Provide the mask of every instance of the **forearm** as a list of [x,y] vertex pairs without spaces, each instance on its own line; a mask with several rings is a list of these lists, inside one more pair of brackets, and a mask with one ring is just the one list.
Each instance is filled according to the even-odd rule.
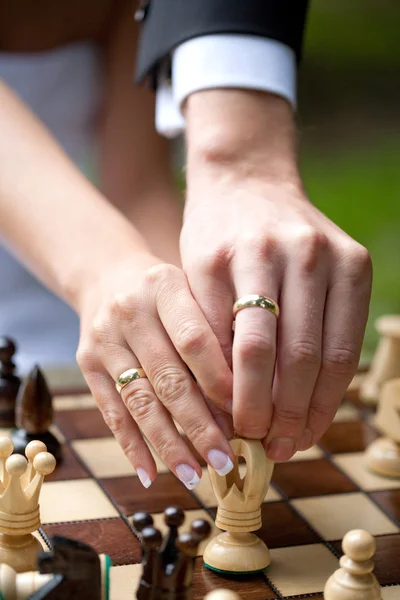
[[255,176],[296,185],[300,185],[297,165],[296,132],[293,111],[286,101],[275,95],[247,90],[228,90],[222,89],[201,91],[191,95],[188,99],[184,109],[186,122],[188,177],[190,183],[191,177],[201,170],[203,166],[215,176],[221,167],[230,167],[232,177],[248,178]]
[[0,232],[5,242],[40,279],[73,306],[78,307],[80,293],[101,268],[118,258],[126,256],[130,252],[140,252],[147,248],[142,237],[116,209],[112,207],[72,164],[46,130],[4,85],[0,84]]

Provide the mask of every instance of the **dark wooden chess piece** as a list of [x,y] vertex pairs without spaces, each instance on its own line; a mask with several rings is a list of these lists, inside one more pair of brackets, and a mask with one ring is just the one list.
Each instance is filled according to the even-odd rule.
[[23,454],[28,443],[33,440],[37,440],[41,441],[46,445],[47,449],[56,459],[57,463],[61,462],[62,456],[61,445],[59,441],[49,429],[53,420],[53,415],[52,396],[45,378],[38,366],[35,366],[30,373],[24,383],[20,388],[17,397],[15,411],[15,416],[16,428],[12,433],[12,438],[14,445],[14,450],[16,453]]
[[137,513],[133,519],[133,524],[141,540],[143,553],[143,568],[141,580],[137,592],[137,600],[192,600],[192,579],[195,559],[197,554],[199,544],[210,534],[211,526],[207,521],[197,520],[192,523],[190,533],[178,534],[178,529],[184,521],[184,514],[182,510],[176,507],[168,507],[163,515],[169,530],[164,541],[160,532],[153,527],[153,518],[147,513]]
[[53,550],[40,553],[38,557],[38,571],[17,573],[6,563],[0,564],[0,598],[6,600],[109,600],[109,574],[111,563],[109,557],[103,554],[99,555],[89,546],[80,542],[60,536],[54,536],[51,540]]
[[109,598],[109,571],[111,564],[107,555],[99,555],[89,546],[83,543],[60,536],[54,536],[51,540],[53,548],[52,552],[44,552],[39,555],[38,564],[38,569],[41,574],[52,574],[59,578],[59,584],[44,595],[39,594],[45,590],[38,590],[29,600],[39,600],[46,598],[46,600],[100,600]]
[[15,424],[15,405],[17,396],[21,381],[15,374],[15,365],[12,360],[16,350],[16,345],[10,338],[4,337],[0,337],[0,427],[13,427]]

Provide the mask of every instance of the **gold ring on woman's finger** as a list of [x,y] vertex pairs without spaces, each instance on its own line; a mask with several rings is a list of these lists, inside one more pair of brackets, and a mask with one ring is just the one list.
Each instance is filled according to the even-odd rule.
[[130,383],[137,379],[144,378],[148,378],[143,368],[132,368],[123,372],[118,378],[115,384],[116,389],[120,393],[123,388]]

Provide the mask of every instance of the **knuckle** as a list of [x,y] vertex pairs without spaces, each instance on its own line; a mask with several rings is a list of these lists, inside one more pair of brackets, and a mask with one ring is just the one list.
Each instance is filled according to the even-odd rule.
[[352,348],[342,345],[338,347],[332,347],[325,350],[323,359],[322,368],[331,375],[346,376],[354,375],[353,374],[357,368],[359,357],[358,353]]
[[268,433],[269,429],[267,423],[263,424],[259,418],[255,421],[249,420],[248,415],[239,415],[235,417],[234,425],[235,427],[235,432],[239,435],[251,439],[262,439],[266,437]]
[[93,348],[89,345],[83,345],[81,344],[78,348],[76,355],[76,360],[80,368],[84,373],[89,372],[93,370],[97,362]]
[[165,263],[160,263],[149,268],[145,275],[145,284],[152,286],[153,285],[159,286],[160,285],[165,285],[169,281],[177,278],[182,279],[183,274],[181,270],[177,267],[171,264]]
[[158,397],[167,405],[179,400],[183,397],[189,395],[192,389],[192,382],[191,380],[184,371],[174,368],[164,368],[155,374],[152,382]]
[[306,416],[306,411],[300,407],[278,406],[274,414],[274,420],[278,421],[281,424],[287,426],[297,426],[305,420]]
[[232,255],[231,249],[227,245],[222,245],[216,248],[212,251],[200,253],[194,262],[194,270],[201,273],[205,276],[215,277],[219,275],[227,269],[231,261]]
[[269,259],[276,255],[279,248],[279,243],[277,238],[271,233],[266,235],[265,232],[260,232],[259,234],[255,231],[251,231],[247,232],[243,232],[240,237],[239,246],[247,253],[257,257],[258,258]]
[[327,405],[320,403],[315,404],[311,404],[309,408],[309,419],[313,421],[328,421],[330,422],[333,417],[336,411],[331,407]]
[[288,365],[296,367],[305,368],[309,367],[312,368],[319,366],[321,363],[321,348],[316,343],[311,341],[302,340],[293,342],[288,346],[285,352],[285,361]]
[[208,331],[197,323],[188,321],[180,327],[176,334],[176,345],[177,349],[180,354],[195,354],[197,355],[202,353],[206,346],[208,341],[209,335]]
[[321,260],[329,246],[329,241],[326,235],[321,231],[309,226],[306,226],[296,233],[294,247],[298,260],[300,268],[304,273],[312,273],[320,263]]
[[185,433],[195,446],[197,445],[200,440],[202,446],[207,446],[211,440],[215,439],[216,435],[215,429],[209,423],[201,421],[195,419],[191,419],[184,427]]
[[91,335],[93,340],[95,344],[99,345],[103,345],[108,343],[110,339],[110,332],[108,320],[103,316],[98,317],[93,321],[91,329]]
[[344,265],[343,272],[344,270],[344,275],[349,282],[357,286],[363,283],[369,283],[372,278],[372,262],[371,257],[367,249],[363,245],[357,244],[351,244],[351,247],[345,252]]
[[124,423],[124,418],[121,412],[110,407],[103,409],[102,414],[104,420],[106,424],[109,428],[114,434],[118,434],[123,431]]
[[247,333],[246,337],[237,342],[236,350],[241,361],[245,362],[250,361],[258,364],[259,363],[263,364],[270,361],[275,355],[275,349],[274,345],[268,337],[260,331],[260,332]]
[[134,419],[138,421],[142,421],[151,418],[151,414],[154,403],[154,395],[149,389],[141,388],[138,384],[134,385],[130,384],[126,389],[127,391],[123,394],[124,402],[128,410]]
[[117,293],[112,299],[109,306],[111,315],[124,320],[128,319],[132,317],[133,309],[135,305],[135,299],[133,293]]

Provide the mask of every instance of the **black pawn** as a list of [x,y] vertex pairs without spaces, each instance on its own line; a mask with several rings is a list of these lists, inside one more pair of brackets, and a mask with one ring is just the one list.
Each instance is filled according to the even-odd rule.
[[21,454],[25,454],[25,449],[28,443],[33,440],[38,440],[43,442],[47,447],[48,452],[54,455],[58,463],[62,458],[61,445],[59,441],[49,430],[53,420],[52,396],[45,378],[38,366],[34,366],[23,385],[20,387],[16,402],[15,417],[16,428],[12,434],[12,438],[14,445],[14,452]]
[[12,360],[16,350],[16,345],[10,338],[4,337],[0,337],[0,427],[13,427],[15,424],[15,405],[17,396],[21,381],[14,373],[15,369],[15,365]]

